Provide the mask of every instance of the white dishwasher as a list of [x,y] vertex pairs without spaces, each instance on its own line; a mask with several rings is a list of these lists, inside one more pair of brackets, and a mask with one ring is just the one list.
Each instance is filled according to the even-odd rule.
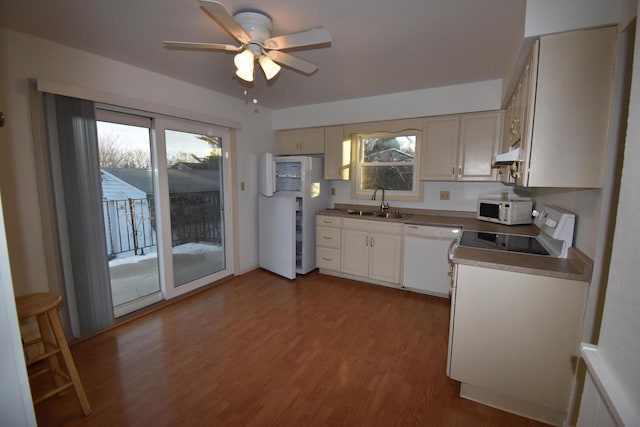
[[449,275],[450,267],[448,255],[449,248],[453,241],[458,240],[461,228],[428,226],[405,224],[403,232],[404,242],[403,287],[408,289],[446,298],[450,297],[449,292],[451,279]]

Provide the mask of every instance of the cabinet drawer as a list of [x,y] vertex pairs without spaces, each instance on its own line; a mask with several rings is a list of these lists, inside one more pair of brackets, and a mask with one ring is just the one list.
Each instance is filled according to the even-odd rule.
[[328,227],[340,227],[341,225],[341,218],[337,217],[325,216],[320,215],[316,216],[316,224],[317,226]]
[[316,247],[316,264],[318,268],[336,271],[340,271],[340,259],[341,257],[339,249],[335,249],[320,247]]
[[383,220],[378,221],[374,221],[358,219],[348,219],[344,218],[342,224],[342,228],[347,229],[361,231],[367,231],[379,233],[402,234],[404,223],[387,222]]
[[322,227],[318,226],[316,230],[316,245],[319,246],[331,248],[340,248],[340,228],[332,228]]

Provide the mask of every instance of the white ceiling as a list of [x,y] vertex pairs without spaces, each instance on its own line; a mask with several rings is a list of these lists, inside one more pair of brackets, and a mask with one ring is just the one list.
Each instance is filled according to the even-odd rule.
[[[286,69],[270,84],[256,70],[256,79],[249,91],[249,98],[257,98],[260,104],[274,109],[502,78],[515,38],[524,13],[524,0],[221,0],[231,13],[244,9],[262,10],[273,18],[273,36],[324,26],[332,35],[332,46],[289,53],[319,65],[319,70],[310,76]],[[238,44],[200,9],[198,0],[1,0],[0,25],[153,71],[239,98],[244,98],[244,85],[234,77],[233,54],[221,52],[167,50],[161,46],[163,40],[193,41]]]

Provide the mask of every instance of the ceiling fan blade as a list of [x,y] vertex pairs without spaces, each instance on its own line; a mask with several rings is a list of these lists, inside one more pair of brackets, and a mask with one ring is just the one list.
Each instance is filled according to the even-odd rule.
[[233,17],[221,3],[217,1],[207,0],[200,0],[201,8],[204,12],[221,26],[233,37],[245,45],[251,41],[251,37],[247,33],[236,21]]
[[267,56],[275,62],[286,66],[291,68],[302,72],[306,74],[310,74],[314,72],[318,69],[318,66],[314,64],[301,59],[289,54],[282,52],[276,50],[267,52]]
[[241,48],[233,45],[227,44],[201,43],[199,42],[190,42],[168,41],[164,41],[163,44],[165,48],[172,49],[199,50],[210,50],[223,51],[236,52],[242,49]]
[[264,44],[266,49],[275,49],[273,50],[287,49],[297,47],[314,45],[327,43],[331,43],[331,36],[327,30],[321,27],[300,32],[283,35],[267,39]]

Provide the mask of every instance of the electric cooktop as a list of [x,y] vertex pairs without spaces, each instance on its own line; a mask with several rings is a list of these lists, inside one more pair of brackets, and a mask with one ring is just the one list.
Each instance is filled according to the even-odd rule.
[[501,233],[493,233],[474,231],[463,231],[459,244],[461,246],[484,249],[531,254],[540,255],[551,255],[535,237]]

